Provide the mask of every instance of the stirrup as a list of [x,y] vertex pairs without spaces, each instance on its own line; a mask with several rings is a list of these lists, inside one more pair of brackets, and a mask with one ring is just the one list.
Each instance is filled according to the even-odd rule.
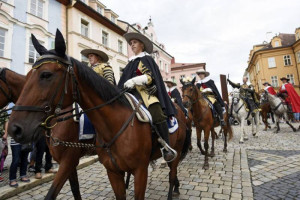
[[163,151],[165,150],[172,153],[174,156],[174,158],[168,161],[165,162],[171,162],[176,159],[177,155],[177,152],[168,145],[165,141],[166,140],[164,140],[160,137],[159,136],[158,141],[162,146],[162,148],[160,148],[162,155],[163,157],[164,153]]

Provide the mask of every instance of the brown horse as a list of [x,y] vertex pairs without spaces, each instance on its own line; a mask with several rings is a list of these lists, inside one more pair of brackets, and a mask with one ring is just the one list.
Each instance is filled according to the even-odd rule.
[[[81,199],[77,174],[76,167],[79,162],[79,158],[90,153],[95,154],[95,151],[91,152],[85,148],[74,148],[62,146],[54,146],[52,141],[47,136],[47,143],[51,153],[53,157],[60,165],[59,169],[54,179],[50,189],[45,199],[55,199],[68,178],[70,183],[71,189],[75,199]],[[5,68],[0,68],[0,107],[2,108],[6,105],[11,102],[15,103],[19,97],[26,80],[25,76],[18,74],[10,70]],[[57,138],[62,141],[79,143],[78,130],[78,124],[71,120],[60,123],[52,129],[52,137]],[[86,143],[93,144],[93,140],[88,140],[83,142]],[[70,107],[65,110],[69,110],[73,107]],[[43,130],[40,134],[44,134]],[[28,77],[31,75],[29,73]]]
[[[190,82],[186,82],[180,81],[183,85],[182,89],[183,103],[185,107],[193,110],[193,120],[195,124],[196,128],[197,136],[197,144],[199,148],[201,153],[205,155],[205,160],[203,168],[208,169],[209,168],[208,159],[208,150],[209,146],[208,142],[210,133],[211,131],[212,137],[212,143],[211,156],[215,155],[214,154],[214,147],[215,133],[214,128],[219,126],[219,122],[215,122],[213,114],[207,102],[202,95],[199,89],[195,86],[195,78]],[[232,129],[229,123],[228,119],[228,115],[226,113],[225,117],[226,125],[223,129],[224,131],[224,147],[223,152],[227,152],[227,133],[229,133],[229,141],[233,135]],[[202,129],[204,132],[204,144],[205,152],[202,148],[201,143],[201,135]]]
[[267,120],[268,120],[268,113],[270,113],[271,115],[272,112],[270,104],[267,99],[265,94],[265,90],[261,89],[263,90],[260,90],[258,95],[257,96],[259,97],[260,103],[260,107],[261,111],[260,111],[262,118],[262,120],[265,125],[264,131],[267,131],[268,128],[271,129],[271,127]]
[[[134,179],[135,199],[144,199],[147,183],[148,171],[148,167],[150,160],[160,158],[161,154],[157,140],[153,135],[150,123],[139,122],[135,115],[136,111],[131,108],[124,96],[117,88],[113,86],[106,80],[98,75],[90,68],[76,60],[65,55],[66,48],[64,39],[61,33],[57,30],[55,41],[55,50],[47,50],[32,36],[34,46],[41,56],[39,60],[35,63],[29,79],[26,82],[22,92],[11,115],[8,130],[9,132],[17,142],[25,143],[32,140],[35,140],[43,129],[42,124],[52,118],[54,114],[58,115],[59,108],[65,108],[70,105],[76,100],[84,110],[91,109],[86,113],[95,127],[97,134],[96,146],[101,147],[96,149],[101,163],[106,167],[108,176],[117,199],[126,199],[126,193],[124,177],[125,171],[134,175]],[[168,195],[168,199],[172,199],[173,187],[178,190],[179,182],[177,178],[177,166],[188,150],[190,138],[186,136],[186,126],[184,113],[178,108],[177,117],[179,124],[179,128],[174,134],[170,135],[170,143],[173,149],[177,151],[178,155],[176,159],[168,164],[170,168],[169,179],[170,186]]]

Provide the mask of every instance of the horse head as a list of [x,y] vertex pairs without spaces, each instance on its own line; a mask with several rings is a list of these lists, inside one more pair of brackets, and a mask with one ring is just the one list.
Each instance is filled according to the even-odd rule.
[[181,79],[180,81],[182,84],[183,85],[182,90],[183,103],[184,107],[190,109],[192,105],[196,100],[198,97],[197,86],[196,88],[195,83],[196,77],[194,77],[192,81],[187,81],[187,82]]
[[240,99],[240,90],[236,88],[232,91],[232,101],[233,105],[237,105],[239,103]]
[[40,133],[44,133],[44,127],[41,126],[46,119],[50,119],[59,103],[61,107],[65,107],[73,102],[71,95],[66,95],[72,93],[70,81],[65,81],[69,78],[71,62],[66,54],[66,45],[63,37],[60,31],[57,29],[55,40],[55,49],[51,50],[47,50],[44,46],[40,44],[33,34],[31,35],[33,44],[38,53],[41,55],[33,65],[30,75],[26,80],[25,84],[11,115],[8,130],[9,134],[18,142],[23,143],[27,143],[31,141],[37,141],[40,137]]

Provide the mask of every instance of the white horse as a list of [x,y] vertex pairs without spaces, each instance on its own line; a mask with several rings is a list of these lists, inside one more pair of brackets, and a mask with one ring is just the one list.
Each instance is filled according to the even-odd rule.
[[286,121],[287,124],[291,127],[294,132],[296,132],[296,128],[291,124],[290,124],[288,116],[288,108],[286,104],[284,104],[283,100],[280,98],[267,92],[265,92],[266,97],[268,100],[270,104],[272,111],[275,115],[276,117],[275,119],[277,128],[275,132],[276,133],[280,132],[279,119],[282,115]]
[[[232,99],[232,113],[234,118],[238,120],[241,126],[241,132],[240,143],[244,143],[244,140],[248,140],[248,134],[245,133],[245,127],[244,129],[245,124],[245,120],[250,117],[252,121],[251,123],[252,125],[252,134],[254,137],[258,137],[256,135],[259,128],[259,112],[256,112],[254,116],[248,114],[248,112],[246,109],[246,102],[243,101],[240,96],[240,90],[236,88],[235,88],[232,93],[233,94]],[[254,125],[255,123],[256,125],[256,126]]]

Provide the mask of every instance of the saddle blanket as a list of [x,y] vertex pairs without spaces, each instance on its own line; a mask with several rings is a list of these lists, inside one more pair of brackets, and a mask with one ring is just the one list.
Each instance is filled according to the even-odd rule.
[[[92,139],[95,137],[96,132],[94,127],[90,121],[85,113],[84,113],[77,119],[76,117],[76,121],[74,118],[74,121],[79,123],[79,131],[78,129],[79,135],[79,140],[83,140]],[[78,113],[82,110],[80,106],[77,104],[73,104],[73,108],[75,108],[75,112]]]
[[[144,122],[150,122],[148,123],[152,124],[152,117],[150,113],[147,109],[143,104],[138,105],[140,104],[139,103],[138,99],[133,95],[129,93],[125,93],[125,96],[133,109],[138,109],[136,115],[139,121]],[[178,128],[178,122],[176,118],[174,117],[170,117],[172,118],[168,118],[167,120],[169,131],[170,134],[174,133]],[[139,105],[139,107],[137,106]]]

